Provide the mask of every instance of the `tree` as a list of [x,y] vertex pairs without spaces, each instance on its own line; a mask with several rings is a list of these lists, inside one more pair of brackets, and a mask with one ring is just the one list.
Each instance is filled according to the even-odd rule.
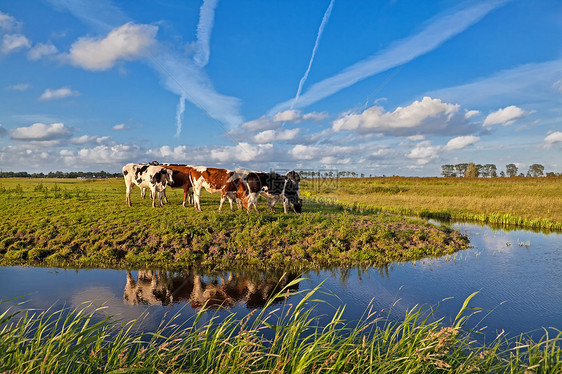
[[482,167],[481,172],[481,176],[484,177],[497,177],[497,169],[495,165],[493,164],[486,164]]
[[477,178],[479,175],[479,165],[473,164],[475,163],[469,162],[468,165],[464,174],[465,177],[470,178]]
[[529,168],[527,175],[527,176],[534,177],[540,177],[544,176],[544,166],[540,164],[532,164]]
[[446,164],[448,165],[443,165],[441,166],[442,170],[441,175],[444,177],[456,177],[455,170],[455,166],[450,164]]
[[505,175],[504,171],[501,171],[500,173],[500,177],[505,177]]
[[463,163],[455,165],[455,169],[457,170],[457,176],[462,177],[466,176],[465,175],[466,170],[468,166],[468,163]]
[[506,173],[508,177],[513,177],[517,176],[518,170],[517,166],[513,163],[511,164],[506,165]]

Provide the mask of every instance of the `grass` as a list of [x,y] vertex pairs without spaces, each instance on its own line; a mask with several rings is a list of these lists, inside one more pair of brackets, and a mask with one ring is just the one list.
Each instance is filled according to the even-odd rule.
[[468,305],[475,294],[468,296],[453,323],[447,324],[441,319],[433,322],[427,309],[415,307],[408,311],[402,321],[392,322],[384,318],[381,313],[368,308],[360,322],[352,324],[342,318],[344,307],[335,309],[328,323],[322,324],[314,314],[314,297],[319,289],[298,292],[305,296],[295,305],[285,303],[280,307],[273,304],[276,298],[285,297],[297,279],[273,297],[261,311],[254,310],[242,319],[230,314],[219,321],[216,316],[203,325],[202,318],[207,311],[203,308],[192,320],[178,325],[172,318],[153,332],[144,333],[137,329],[143,318],[128,322],[98,317],[104,311],[87,305],[81,308],[43,311],[27,310],[16,312],[9,309],[0,316],[0,373],[41,373],[64,372],[97,373],[318,373],[330,372],[339,373],[497,373],[559,373],[562,369],[561,350],[562,332],[548,329],[539,341],[533,341],[521,336],[513,340],[501,335],[489,344],[475,343],[472,332],[463,329],[474,310]]
[[375,178],[347,178],[320,180],[305,180],[301,182],[301,195],[312,199],[331,202],[346,206],[375,211],[430,218],[461,220],[508,226],[552,230],[562,230],[562,178],[435,178],[377,177]]
[[168,190],[169,204],[154,210],[148,200],[141,200],[139,190],[135,189],[132,198],[133,207],[126,207],[123,181],[119,179],[94,180],[18,179],[2,179],[0,184],[0,265],[24,264],[42,266],[103,267],[133,268],[156,267],[173,270],[196,266],[212,269],[244,267],[269,267],[292,268],[297,271],[327,266],[382,264],[448,254],[468,247],[468,239],[456,231],[443,227],[436,227],[421,220],[405,219],[392,215],[364,213],[336,206],[307,202],[303,214],[282,214],[280,206],[275,213],[267,211],[265,202],[261,202],[259,214],[225,210],[218,212],[218,195],[203,194],[203,213],[181,206],[182,190]]

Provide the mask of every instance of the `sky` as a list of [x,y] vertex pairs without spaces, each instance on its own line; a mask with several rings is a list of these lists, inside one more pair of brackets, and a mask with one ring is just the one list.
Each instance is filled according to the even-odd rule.
[[123,164],[153,161],[256,170],[324,170],[353,171],[367,175],[439,176],[442,165],[464,163],[495,164],[499,172],[512,162],[525,174],[531,164],[543,164],[546,172],[562,172],[562,3],[558,0],[412,1],[400,0],[377,1],[309,0],[261,1],[239,0],[136,1],[38,0],[12,1],[0,0],[0,168],[4,171],[97,171],[120,172]]

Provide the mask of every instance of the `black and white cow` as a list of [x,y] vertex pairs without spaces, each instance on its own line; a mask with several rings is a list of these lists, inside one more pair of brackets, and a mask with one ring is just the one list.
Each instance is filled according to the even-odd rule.
[[249,211],[253,207],[257,210],[257,196],[260,195],[267,199],[268,207],[273,210],[277,200],[283,201],[284,212],[287,213],[287,208],[291,207],[294,212],[299,213],[302,211],[302,200],[299,196],[299,188],[300,178],[299,174],[294,171],[289,172],[285,175],[281,175],[274,172],[264,173],[266,172],[251,172],[241,173],[247,186],[249,198],[248,199]]
[[141,195],[143,195],[146,188],[150,189],[152,201],[152,207],[155,207],[155,203],[156,193],[158,193],[158,206],[162,207],[162,199],[163,193],[168,183],[173,183],[173,171],[162,167],[149,164],[139,164],[129,163],[122,168],[124,179],[126,186],[126,202],[128,206],[131,206],[130,193],[133,185],[137,185],[141,190]]

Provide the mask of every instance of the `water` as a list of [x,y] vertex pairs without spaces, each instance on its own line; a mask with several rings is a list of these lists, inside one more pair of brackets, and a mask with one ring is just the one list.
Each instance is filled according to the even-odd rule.
[[[266,274],[225,272],[220,274],[171,273],[163,271],[130,271],[103,269],[80,270],[22,267],[8,267],[0,269],[0,300],[24,296],[16,302],[25,300],[24,308],[45,309],[51,305],[77,307],[91,300],[106,306],[106,313],[125,319],[135,318],[148,311],[144,321],[144,328],[149,330],[157,327],[164,316],[180,313],[183,320],[193,316],[205,301],[215,300],[214,304],[221,304],[228,309],[217,313],[224,315],[233,312],[243,316],[253,309],[261,308],[280,280],[282,285],[299,276],[306,277],[294,290],[312,289],[323,281],[322,290],[330,293],[317,296],[328,302],[317,304],[314,314],[320,316],[331,316],[335,307],[346,305],[344,317],[349,320],[358,320],[370,304],[382,316],[397,320],[402,319],[406,311],[417,305],[440,305],[432,319],[442,318],[452,321],[466,298],[475,291],[480,291],[470,304],[483,310],[472,318],[470,327],[485,328],[478,340],[490,340],[503,330],[511,337],[526,332],[537,338],[544,334],[542,327],[562,328],[562,234],[556,233],[545,234],[526,231],[506,231],[459,222],[454,227],[469,235],[473,247],[449,256],[390,265],[383,268],[343,268],[309,272],[303,275],[272,272]],[[297,294],[285,301],[294,304],[303,296]],[[213,309],[203,320],[210,318],[218,309]],[[16,301],[0,305],[2,309]]]

